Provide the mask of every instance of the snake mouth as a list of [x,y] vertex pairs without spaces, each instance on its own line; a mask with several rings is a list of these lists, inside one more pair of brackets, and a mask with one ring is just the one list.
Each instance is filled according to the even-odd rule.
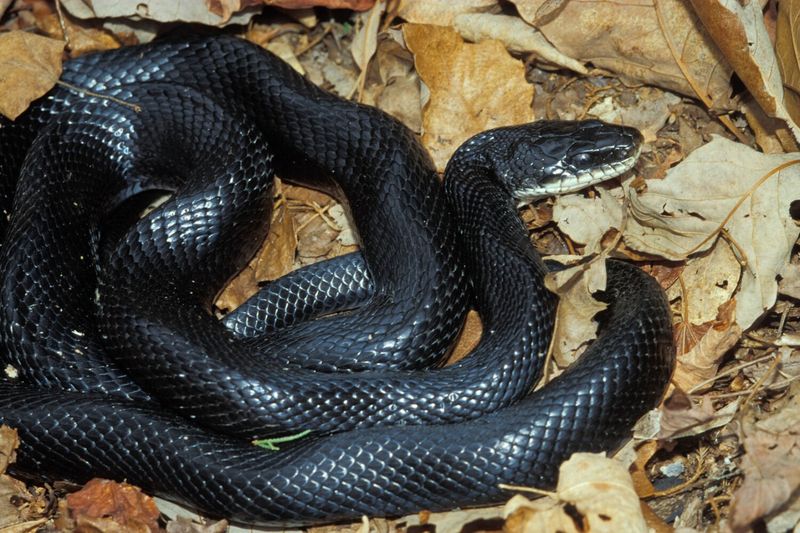
[[639,145],[631,155],[621,160],[608,162],[586,169],[574,172],[565,169],[557,176],[544,182],[540,182],[535,186],[522,189],[515,191],[515,196],[519,201],[519,206],[538,198],[575,192],[619,176],[632,169],[638,159],[641,149]]

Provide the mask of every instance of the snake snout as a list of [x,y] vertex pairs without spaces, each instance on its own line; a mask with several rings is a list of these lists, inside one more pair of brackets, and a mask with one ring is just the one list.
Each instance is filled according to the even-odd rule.
[[582,121],[543,121],[507,129],[511,137],[507,166],[497,173],[507,182],[516,199],[526,201],[545,196],[576,191],[620,175],[632,168],[640,152],[643,140],[641,133],[634,128],[610,124],[595,120]]

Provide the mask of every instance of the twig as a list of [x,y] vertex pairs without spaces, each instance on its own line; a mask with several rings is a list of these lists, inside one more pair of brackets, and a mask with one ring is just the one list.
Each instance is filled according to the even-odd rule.
[[64,87],[77,93],[82,96],[86,95],[111,101],[129,108],[138,113],[142,111],[142,107],[137,104],[134,104],[115,97],[94,92],[71,84],[62,80],[58,80],[56,83]]
[[71,50],[71,45],[67,31],[66,22],[62,10],[61,4],[61,0],[56,0],[55,5],[57,13],[57,16],[62,32],[66,50]]

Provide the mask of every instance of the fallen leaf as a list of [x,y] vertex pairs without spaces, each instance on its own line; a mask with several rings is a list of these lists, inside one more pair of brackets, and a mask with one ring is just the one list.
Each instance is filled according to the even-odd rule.
[[566,367],[575,361],[580,354],[579,349],[592,341],[597,335],[597,324],[593,320],[595,315],[606,308],[606,304],[595,299],[592,294],[605,289],[606,279],[605,263],[600,260],[594,260],[586,264],[581,264],[561,271],[548,273],[545,279],[545,283],[549,290],[560,296],[553,335],[552,348],[553,357],[559,367]]
[[[72,58],[86,53],[118,48],[121,44],[110,32],[88,26],[84,27],[80,24],[65,20],[65,25],[69,42],[69,51]],[[50,37],[54,39],[63,40],[64,35],[57,15],[53,14],[37,18],[37,26]]]
[[[701,326],[697,327],[682,322],[677,325],[675,333],[678,352],[675,371],[672,378],[672,383],[684,391],[701,392],[712,386],[713,382],[708,380],[716,376],[719,366],[727,352],[737,344],[743,333],[742,328],[734,321],[733,312],[735,305],[735,301],[730,301],[720,306],[718,316],[713,320]],[[698,384],[708,382],[705,386],[698,388]],[[690,345],[689,351],[683,349]]]
[[166,527],[167,533],[226,533],[229,529],[229,523],[225,520],[220,520],[202,524],[194,521],[189,518],[183,516],[179,516],[174,520],[167,522]]
[[223,24],[229,20],[233,14],[252,6],[264,5],[262,0],[205,0],[206,8],[212,13],[218,16]]
[[739,404],[739,399],[718,410],[714,409],[712,400],[707,397],[702,397],[699,403],[695,403],[684,393],[679,390],[675,390],[670,397],[666,399],[661,409],[660,424],[660,430],[656,438],[660,440],[672,440],[701,434],[716,428],[724,426],[730,422],[736,414]]
[[779,115],[783,100],[783,85],[777,58],[765,22],[765,18],[761,6],[756,4],[740,3],[733,0],[691,0],[694,9],[712,38],[750,93],[770,116]]
[[495,12],[498,7],[497,0],[401,0],[398,7],[398,16],[411,23],[422,24],[432,24],[446,26],[452,26],[456,16],[465,13],[474,13]]
[[557,196],[554,202],[552,214],[553,220],[558,226],[560,230],[567,234],[574,242],[585,245],[583,252],[588,255],[598,253],[603,249],[602,242],[605,235],[613,228],[620,229],[623,218],[622,199],[624,194],[619,187],[611,188],[602,185],[595,187],[596,195],[586,196],[582,194],[570,194]]
[[429,25],[405,24],[403,28],[406,43],[414,55],[416,67],[421,79],[430,90],[430,98],[423,112],[423,143],[431,154],[438,169],[443,170],[452,153],[468,138],[477,133],[495,127],[533,121],[532,108],[533,87],[525,79],[525,69],[523,63],[511,57],[499,41],[487,41],[477,44],[466,44],[453,28]]
[[[511,533],[532,533],[542,531],[559,531],[568,532],[589,531],[593,533],[614,532],[648,532],[648,527],[643,516],[641,507],[630,476],[624,466],[603,454],[575,453],[560,466],[558,483],[555,494],[558,499],[546,498],[531,502],[519,495],[512,498],[505,506],[506,525],[504,531]],[[566,504],[572,506],[577,513],[566,511]]]
[[692,152],[687,159],[669,171],[665,180],[649,180],[647,191],[641,194],[629,190],[631,213],[623,235],[624,243],[635,250],[675,260],[682,260],[691,254],[709,249],[715,243],[720,227],[725,230],[740,257],[746,264],[737,296],[736,320],[746,330],[775,303],[777,294],[777,277],[788,262],[791,250],[800,232],[791,214],[791,203],[800,196],[800,162],[796,154],[762,154],[744,145],[716,136],[711,142]]
[[565,68],[584,75],[588,73],[588,69],[578,61],[562,53],[557,49],[535,28],[516,16],[502,15],[497,15],[486,13],[461,13],[454,18],[454,26],[463,38],[472,42],[478,42],[489,39],[494,39],[503,42],[507,49],[513,52],[529,54],[533,53],[539,58],[551,64]]
[[315,7],[325,7],[329,9],[348,9],[356,11],[364,11],[373,7],[375,0],[263,0],[264,4],[290,10],[301,9],[305,9]]
[[782,409],[776,409],[774,413],[756,422],[746,421],[742,428],[745,453],[741,462],[741,467],[744,473],[744,482],[735,492],[731,505],[731,527],[734,532],[750,530],[751,524],[758,519],[767,517],[787,503],[800,487],[800,418],[800,385],[794,383]]
[[[682,63],[696,82],[712,98],[715,109],[732,109],[730,81],[731,71],[720,51],[712,44],[705,29],[689,6],[680,0],[638,0],[634,2],[620,3],[597,0],[564,3],[546,20],[540,20],[540,11],[548,0],[512,0],[522,17],[535,26],[563,53],[578,60],[615,73],[628,82],[656,85],[692,97],[697,96],[693,87],[685,77],[677,61]],[[670,44],[681,54],[676,60],[670,48]]]
[[101,530],[117,530],[121,527],[124,531],[135,532],[150,532],[158,530],[159,511],[152,498],[142,493],[139,488],[127,484],[96,478],[87,483],[80,491],[67,495],[66,500],[70,516],[78,528],[83,528]]
[[9,465],[15,461],[15,451],[19,444],[19,439],[16,430],[4,425],[0,426],[0,474],[4,474],[6,471]]
[[215,26],[221,26],[231,24],[247,24],[254,15],[260,12],[260,6],[252,6],[246,10],[231,14],[227,20],[211,11],[205,2],[195,1],[153,0],[120,0],[99,2],[88,0],[60,0],[64,8],[72,15],[78,18],[85,19],[137,18],[161,22],[179,22],[196,23]]
[[401,43],[403,34],[395,29],[379,35],[375,57],[368,70],[363,100],[365,104],[377,107],[395,117],[416,133],[420,133],[422,126],[422,109],[420,81],[414,66],[413,56]]
[[711,250],[688,259],[680,277],[681,282],[673,284],[667,293],[670,300],[681,298],[682,311],[686,314],[682,318],[692,324],[699,325],[716,319],[719,306],[729,301],[738,285],[741,272],[741,267],[732,249],[728,242],[720,240],[716,242]]
[[31,102],[47,93],[56,83],[61,73],[64,42],[22,31],[13,31],[0,34],[0,113],[13,120],[25,111]]
[[380,0],[369,10],[356,16],[357,29],[354,35],[350,50],[354,60],[359,68],[360,72],[357,83],[358,91],[358,101],[362,101],[362,97],[367,76],[369,63],[377,49],[377,38],[381,20],[386,8],[386,4],[384,0]]
[[478,313],[471,309],[468,314],[464,325],[448,360],[448,364],[452,364],[458,361],[467,355],[476,347],[480,340],[482,333],[482,324]]

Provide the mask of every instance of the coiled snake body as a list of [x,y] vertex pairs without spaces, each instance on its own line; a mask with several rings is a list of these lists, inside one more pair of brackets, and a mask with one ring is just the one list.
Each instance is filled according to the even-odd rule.
[[[609,261],[605,331],[572,369],[530,396],[548,344],[555,303],[541,283],[545,270],[516,214],[512,195],[527,197],[580,186],[629,169],[638,150],[637,132],[599,123],[540,123],[479,134],[459,149],[447,168],[443,192],[427,155],[407,129],[377,110],[340,100],[314,87],[273,56],[242,40],[220,37],[163,42],[78,58],[66,64],[63,77],[74,86],[139,105],[139,112],[113,100],[56,89],[14,123],[0,123],[0,192],[13,206],[2,255],[0,329],[6,373],[19,376],[0,383],[0,421],[21,431],[20,467],[82,480],[97,476],[123,479],[212,513],[247,523],[301,523],[479,504],[503,498],[498,482],[552,486],[558,464],[574,451],[610,449],[626,437],[633,422],[662,395],[672,364],[671,319],[662,292],[651,278],[630,265]],[[360,237],[365,268],[354,259],[306,270],[271,287],[228,319],[228,329],[207,312],[219,287],[255,252],[268,227],[272,172],[298,181],[327,174],[346,198]],[[124,200],[151,189],[173,191],[170,200],[120,234],[99,231]],[[457,334],[472,293],[485,333],[473,354],[454,365],[431,371],[422,369],[441,360]],[[312,436],[269,453],[242,439],[307,431]],[[266,336],[265,310],[289,305],[283,329]],[[354,309],[316,320],[294,323],[293,313],[308,314],[355,305]]]

